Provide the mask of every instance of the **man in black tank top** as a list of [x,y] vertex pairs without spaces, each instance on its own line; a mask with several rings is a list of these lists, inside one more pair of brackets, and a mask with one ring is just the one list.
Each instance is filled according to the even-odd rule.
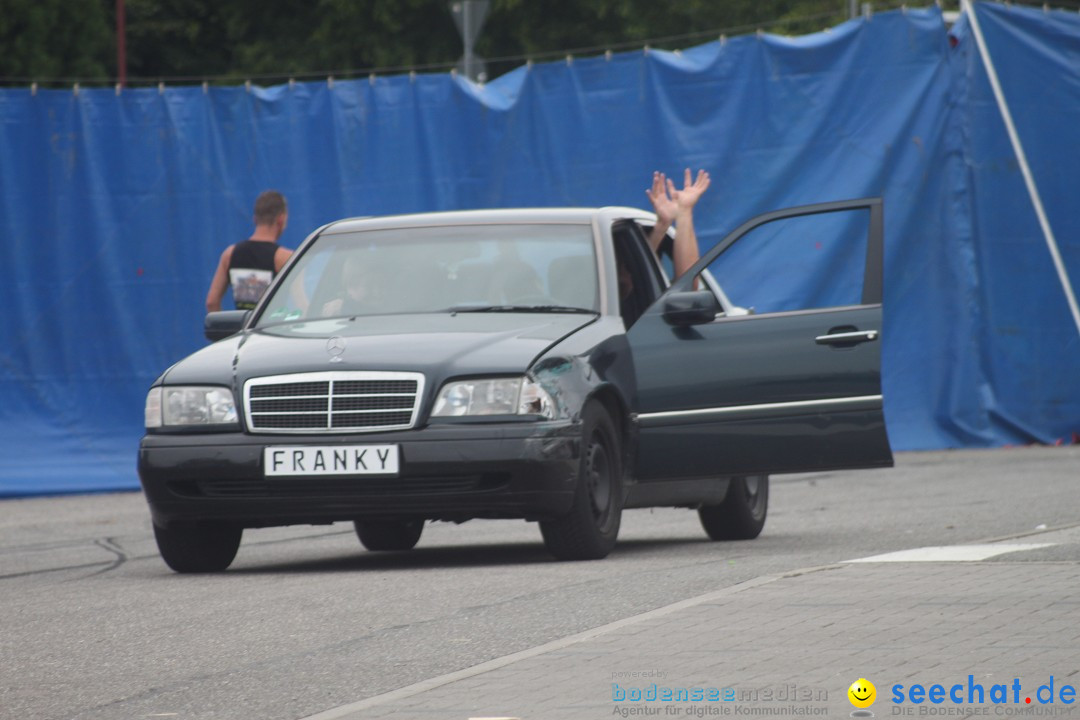
[[227,288],[231,286],[236,309],[253,309],[273,278],[293,253],[276,244],[287,224],[287,206],[284,197],[277,191],[269,190],[260,194],[255,203],[254,214],[255,229],[249,239],[229,246],[222,254],[206,298],[206,307],[208,312],[218,311]]

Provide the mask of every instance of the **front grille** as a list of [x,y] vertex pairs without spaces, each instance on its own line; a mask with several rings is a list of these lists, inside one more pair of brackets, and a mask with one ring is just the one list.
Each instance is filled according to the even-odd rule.
[[319,382],[291,382],[276,384],[253,384],[250,388],[250,397],[254,399],[268,397],[279,398],[295,396],[326,395],[329,389],[329,380]]
[[336,429],[368,428],[372,429],[377,428],[385,429],[390,426],[399,427],[406,427],[410,426],[411,411],[392,413],[372,413],[368,414],[354,413],[335,413],[332,418],[332,427]]
[[245,405],[248,427],[253,432],[282,433],[336,433],[386,431],[412,428],[415,423],[423,388],[423,376],[419,373],[345,371],[300,374],[255,378],[245,384]]
[[298,414],[307,412],[324,413],[328,410],[329,396],[321,397],[270,397],[251,400],[252,412],[265,414],[276,413]]

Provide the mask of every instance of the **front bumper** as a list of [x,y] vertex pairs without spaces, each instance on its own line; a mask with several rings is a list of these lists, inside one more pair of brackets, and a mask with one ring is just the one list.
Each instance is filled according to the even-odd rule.
[[[363,517],[421,518],[460,521],[478,517],[539,519],[563,515],[570,509],[580,458],[580,431],[576,423],[562,422],[435,424],[407,431],[334,436],[256,435],[242,433],[204,434],[148,434],[141,441],[138,464],[140,479],[155,522],[163,527],[175,521],[215,521],[253,527],[332,522]],[[400,448],[400,475],[264,477],[263,449],[273,445],[328,445],[395,444]]]

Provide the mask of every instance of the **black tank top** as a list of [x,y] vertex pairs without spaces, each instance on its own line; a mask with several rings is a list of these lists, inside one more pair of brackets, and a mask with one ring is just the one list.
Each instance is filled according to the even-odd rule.
[[279,245],[273,242],[245,240],[234,246],[229,265],[229,278],[233,293],[234,301],[237,309],[253,309],[275,275],[275,255]]

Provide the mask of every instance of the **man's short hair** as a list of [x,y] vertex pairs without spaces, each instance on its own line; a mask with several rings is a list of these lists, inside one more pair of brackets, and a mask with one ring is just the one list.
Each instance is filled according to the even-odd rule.
[[267,225],[271,224],[281,215],[288,211],[284,196],[280,192],[273,190],[268,190],[261,193],[256,200],[254,208],[254,218],[257,225]]

